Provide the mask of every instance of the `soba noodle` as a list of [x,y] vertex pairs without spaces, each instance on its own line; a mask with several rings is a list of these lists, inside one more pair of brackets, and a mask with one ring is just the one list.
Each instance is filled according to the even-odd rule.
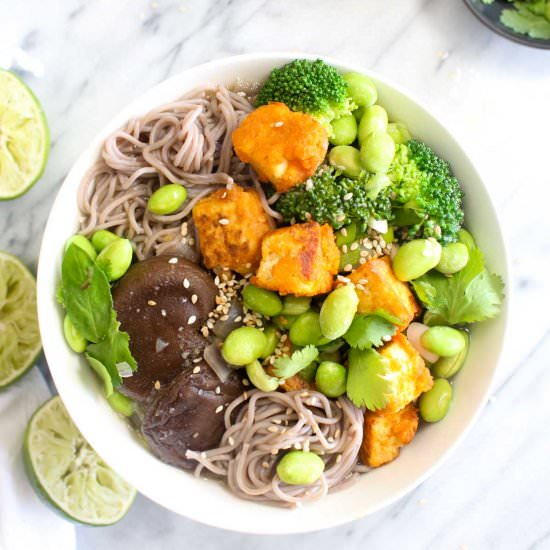
[[[198,476],[205,470],[216,477],[223,478],[234,493],[242,498],[286,506],[296,506],[303,502],[320,498],[352,478],[356,472],[366,470],[356,462],[362,439],[362,412],[343,396],[333,401],[317,391],[271,392],[267,393],[254,390],[235,399],[227,408],[225,414],[225,432],[219,447],[205,452],[188,451],[186,456],[199,462],[194,474]],[[322,456],[325,462],[325,470],[321,478],[313,484],[305,486],[294,486],[283,484],[276,474],[276,464],[281,452],[290,449],[310,450]]]

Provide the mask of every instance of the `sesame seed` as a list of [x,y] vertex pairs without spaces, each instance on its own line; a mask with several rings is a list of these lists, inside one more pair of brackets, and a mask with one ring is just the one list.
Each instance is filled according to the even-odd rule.
[[188,232],[188,228],[187,223],[183,223],[181,226],[180,231],[181,235],[184,237],[186,236]]
[[199,432],[195,432],[194,434],[193,432],[192,438],[195,439],[199,436]]
[[178,263],[178,259],[177,257],[173,257],[168,260],[169,265],[170,264],[176,264]]
[[340,230],[340,232],[344,237],[347,236],[348,232],[347,233],[347,229],[348,228],[344,227]]
[[235,443],[234,439],[232,437],[228,437],[228,442],[230,446],[233,446]]
[[366,262],[367,261],[365,257],[361,257],[359,261],[360,265],[364,265]]
[[225,199],[227,196],[227,191],[224,191],[221,197],[223,199]]
[[148,300],[147,303],[150,306],[155,306],[158,304],[153,300]]
[[353,196],[353,194],[352,192],[348,192],[343,196],[343,200],[346,201],[351,200]]
[[269,468],[270,465],[269,464],[267,461],[265,461],[262,463],[262,467],[265,469]]
[[161,315],[164,317],[166,317],[167,313],[165,309],[161,309]]
[[220,394],[221,390],[220,386],[218,386],[215,388],[215,392],[216,394]]
[[201,367],[200,366],[196,366],[196,368],[195,366],[192,372],[194,373],[192,374],[197,374],[201,371]]
[[234,320],[235,323],[241,322],[242,320],[242,316],[238,315],[240,316],[237,316]]
[[223,411],[223,405],[218,406],[215,410],[216,415],[217,414]]
[[156,382],[155,380],[154,387],[157,391],[158,390],[160,389],[161,385],[159,380],[157,380]]
[[198,300],[198,296],[195,294],[194,293],[191,297],[191,302],[192,304],[196,304]]
[[209,335],[209,328],[207,326],[203,326],[202,328],[201,326],[201,333],[204,337],[208,337]]
[[195,315],[191,315],[193,316],[190,316],[187,322],[188,325],[192,325],[196,321],[197,317]]
[[189,238],[188,242],[189,246],[194,246],[195,244],[195,240],[193,238]]
[[192,360],[194,364],[195,363],[198,363],[202,361],[202,357],[198,357]]
[[353,251],[357,249],[358,249],[359,245],[357,242],[355,242],[351,244],[349,248],[350,248],[351,251]]
[[274,426],[270,426],[266,429],[270,432],[273,433],[278,433],[279,431],[278,427]]
[[247,400],[248,398],[248,392],[244,391],[246,392],[243,392],[242,397],[243,395],[243,400]]
[[184,288],[188,288],[190,287],[190,283],[188,279],[186,278],[184,278],[183,282],[183,286]]
[[348,251],[348,247],[345,243],[342,247],[342,253],[346,254]]
[[348,265],[344,266],[344,271],[349,272],[350,272],[354,269],[353,268],[352,264],[346,264]]
[[228,219],[226,218],[222,218],[219,220],[219,224],[224,225],[228,225],[230,223]]
[[282,127],[284,124],[284,122],[282,121],[277,121],[273,123],[273,127]]

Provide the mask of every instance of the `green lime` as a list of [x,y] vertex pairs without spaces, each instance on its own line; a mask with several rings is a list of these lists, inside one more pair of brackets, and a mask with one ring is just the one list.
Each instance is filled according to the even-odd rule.
[[41,349],[41,344],[36,311],[36,283],[34,277],[17,257],[0,251],[0,389],[5,388],[20,377],[33,366],[35,360]]
[[0,200],[8,200],[16,198],[26,192],[40,177],[44,170],[48,156],[50,144],[49,133],[45,115],[39,102],[30,89],[12,72],[0,69]]
[[121,477],[105,464],[85,440],[69,416],[59,396],[54,396],[34,413],[27,427],[23,451],[26,468],[32,483],[39,492],[57,511],[70,520],[91,525],[110,525],[124,517],[132,505],[136,495],[135,489],[126,483]]

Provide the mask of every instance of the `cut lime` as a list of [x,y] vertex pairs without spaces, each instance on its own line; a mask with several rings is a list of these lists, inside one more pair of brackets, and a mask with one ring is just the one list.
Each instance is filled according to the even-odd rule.
[[43,173],[48,156],[50,143],[48,127],[44,113],[39,102],[30,89],[12,72],[0,69],[0,200],[6,200],[13,199],[23,194],[36,182]]
[[0,251],[0,389],[7,387],[31,368],[41,348],[41,344],[36,311],[36,283],[34,277],[17,257]]
[[26,468],[32,483],[43,497],[59,512],[70,520],[91,525],[110,525],[121,519],[129,511],[137,492],[106,465],[85,440],[69,416],[59,396],[55,396],[35,412],[28,425],[24,445],[24,456]]

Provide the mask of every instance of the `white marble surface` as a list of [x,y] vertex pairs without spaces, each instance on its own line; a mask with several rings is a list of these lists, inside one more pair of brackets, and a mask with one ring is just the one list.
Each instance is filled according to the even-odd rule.
[[273,549],[280,547],[325,550],[333,547],[383,549],[389,548],[486,549],[550,548],[550,439],[547,426],[550,409],[550,345],[548,311],[550,304],[550,226],[549,205],[550,52],[527,49],[493,35],[474,19],[459,0],[141,0],[1,0],[0,5],[0,66],[16,67],[41,98],[51,125],[52,151],[44,177],[28,194],[14,202],[0,203],[0,248],[21,256],[34,269],[42,231],[57,188],[79,152],[114,113],[151,85],[194,64],[230,54],[279,49],[308,51],[337,56],[385,74],[426,102],[463,142],[482,173],[498,204],[509,240],[514,272],[511,341],[497,376],[490,404],[454,456],[417,490],[393,506],[361,521],[317,534],[277,538],[246,536],[212,529],[174,515],[141,497],[126,518],[114,527],[100,529],[78,528],[79,550],[136,548]]

